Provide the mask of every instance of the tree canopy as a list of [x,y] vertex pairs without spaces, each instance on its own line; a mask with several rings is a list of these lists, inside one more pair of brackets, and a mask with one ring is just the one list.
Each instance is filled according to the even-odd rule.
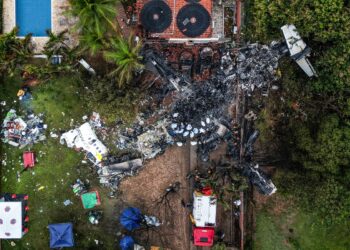
[[300,162],[304,167],[310,169],[321,172],[328,172],[336,174],[343,168],[348,168],[350,161],[350,126],[347,124],[341,124],[339,117],[336,115],[329,115],[321,119],[319,125],[305,124],[298,124],[294,129],[294,135],[296,143],[292,149],[293,153],[293,160]]
[[277,0],[273,1],[257,0],[252,0],[251,7],[251,18],[249,28],[247,31],[252,39],[267,41],[274,39],[281,39],[281,34],[280,27],[286,24],[295,24],[301,35],[311,47],[313,51],[312,60],[315,64],[320,77],[314,80],[310,83],[314,88],[315,92],[331,92],[342,91],[349,88],[350,70],[350,9],[343,0],[336,0],[332,1],[322,0]]
[[119,87],[123,86],[125,83],[129,82],[133,77],[133,72],[142,69],[143,65],[140,62],[141,58],[139,54],[141,47],[141,43],[133,41],[133,37],[131,35],[127,40],[122,38],[115,38],[110,40],[110,49],[104,53],[107,60],[116,64],[116,69],[111,72],[111,75],[118,75],[118,83]]
[[14,73],[18,66],[24,64],[33,54],[33,50],[31,42],[31,34],[26,35],[23,39],[17,38],[18,29],[14,28],[11,32],[4,34],[0,34],[0,73],[1,75],[6,73],[10,75]]
[[[289,156],[288,169],[283,170],[283,176],[278,184],[280,192],[286,191],[297,199],[302,198],[308,209],[313,212],[318,213],[325,222],[332,223],[348,221],[350,214],[350,190],[348,184],[348,178],[350,174],[350,91],[350,2],[341,0],[276,0],[272,1],[260,0],[250,0],[248,8],[246,35],[248,39],[268,42],[277,39],[282,41],[282,34],[279,28],[286,24],[294,24],[305,42],[312,48],[311,61],[319,76],[311,79],[304,75],[298,67],[291,66],[288,60],[282,60],[280,66],[282,74],[281,83],[282,87],[277,98],[269,100],[266,117],[273,117],[275,126],[269,130],[276,130],[276,136],[271,140],[280,140],[287,150]],[[278,113],[280,118],[275,118]]]

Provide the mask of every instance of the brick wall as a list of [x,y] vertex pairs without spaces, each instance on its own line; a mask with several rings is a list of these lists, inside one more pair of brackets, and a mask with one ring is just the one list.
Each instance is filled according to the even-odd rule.
[[[161,33],[153,33],[149,34],[149,38],[160,38],[164,39],[175,38],[187,38],[177,27],[176,22],[176,18],[178,13],[181,8],[187,4],[189,4],[190,3],[184,0],[164,0],[169,6],[172,11],[172,22],[168,29]],[[204,6],[210,15],[211,15],[212,11],[212,0],[202,0],[198,3]],[[212,26],[210,21],[210,24],[208,28],[203,34],[195,38],[211,38],[212,36]],[[138,0],[136,4],[136,10],[138,17],[141,12],[141,10],[144,4],[150,0]],[[138,19],[140,22],[140,17]]]

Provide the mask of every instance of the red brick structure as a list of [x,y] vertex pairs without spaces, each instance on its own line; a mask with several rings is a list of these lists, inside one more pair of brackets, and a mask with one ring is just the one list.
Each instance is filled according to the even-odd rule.
[[[187,5],[192,4],[188,1],[184,0],[163,0],[169,7],[171,11],[172,15],[172,20],[170,26],[164,31],[160,33],[155,33],[145,32],[144,37],[147,39],[164,39],[168,40],[171,39],[175,39],[184,40],[184,42],[192,40],[197,40],[209,38],[212,38],[212,21],[210,18],[210,23],[207,29],[201,35],[194,37],[189,37],[184,34],[179,29],[177,25],[177,17],[180,9]],[[147,2],[151,1],[155,1],[155,0],[138,0],[136,4],[136,14],[138,17],[138,22],[140,26],[142,26],[140,14],[142,9]],[[212,9],[212,0],[202,0],[197,3],[202,5],[207,11],[211,17]],[[161,0],[156,0],[157,1]]]

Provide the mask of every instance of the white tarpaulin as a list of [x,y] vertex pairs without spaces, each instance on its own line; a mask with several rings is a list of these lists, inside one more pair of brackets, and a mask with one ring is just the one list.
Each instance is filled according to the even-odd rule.
[[18,239],[22,238],[22,202],[0,202],[0,239]]

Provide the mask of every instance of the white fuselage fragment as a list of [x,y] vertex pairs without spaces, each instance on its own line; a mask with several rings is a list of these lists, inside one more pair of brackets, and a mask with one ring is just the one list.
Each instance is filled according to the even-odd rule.
[[292,25],[285,25],[281,27],[288,49],[290,53],[290,55],[303,70],[309,77],[316,76],[317,76],[315,69],[313,67],[307,58],[310,54],[310,49],[302,39],[297,31],[295,26],[291,24]]
[[78,128],[73,129],[63,134],[60,139],[61,144],[65,144],[63,143],[66,142],[68,147],[73,148],[82,149],[87,152],[92,154],[96,160],[95,164],[102,161],[103,157],[107,155],[108,150],[98,138],[88,122],[87,122],[83,124]]

